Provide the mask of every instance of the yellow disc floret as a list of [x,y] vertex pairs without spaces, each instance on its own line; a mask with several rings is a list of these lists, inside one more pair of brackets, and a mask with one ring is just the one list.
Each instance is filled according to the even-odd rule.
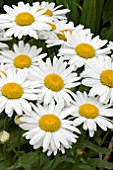
[[107,86],[111,88],[113,88],[113,70],[106,70],[102,72],[100,76],[100,80],[102,84]]
[[22,96],[23,92],[23,89],[20,84],[13,82],[9,83],[8,83],[4,85],[3,86],[1,90],[2,94],[2,95],[9,99],[18,99]]
[[57,35],[59,39],[66,41],[67,39],[65,35],[65,32],[69,31],[71,33],[73,32],[70,30],[63,30],[59,32],[62,32]]
[[99,111],[97,107],[95,105],[91,104],[84,104],[80,106],[79,109],[79,114],[84,117],[89,119],[93,119],[97,117],[99,115]]
[[[45,9],[47,10],[41,15],[53,16],[53,12],[49,9]],[[37,10],[37,12],[42,11],[40,10],[44,10],[44,8],[39,8],[41,9]]]
[[51,26],[51,30],[56,30],[56,25],[52,23],[48,22],[46,23]]
[[64,82],[62,78],[58,75],[56,74],[50,74],[46,76],[44,80],[44,83],[47,88],[53,91],[57,92],[61,90],[64,86]]
[[44,115],[40,118],[38,123],[40,128],[45,131],[48,132],[54,132],[58,130],[61,126],[61,122],[59,118],[55,115],[51,114],[48,114]]
[[49,9],[48,9],[42,14],[44,15],[53,16],[53,12]]
[[22,26],[27,26],[31,25],[34,21],[35,20],[33,15],[27,12],[24,12],[20,13],[16,16],[15,21],[17,25]]
[[20,55],[16,57],[15,56],[14,63],[15,67],[18,68],[22,69],[26,67],[29,68],[31,64],[31,60],[29,56],[23,54],[21,55]]
[[81,57],[87,59],[91,58],[95,56],[95,49],[93,48],[94,47],[89,44],[85,43],[80,43],[82,44],[78,44],[75,49],[76,53]]

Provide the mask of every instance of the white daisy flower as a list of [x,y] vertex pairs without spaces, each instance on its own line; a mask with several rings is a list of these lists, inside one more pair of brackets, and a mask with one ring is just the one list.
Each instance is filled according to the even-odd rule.
[[31,46],[31,48],[29,43],[25,44],[23,43],[25,42],[21,41],[17,44],[19,45],[14,44],[13,49],[13,51],[9,50],[5,50],[1,51],[2,56],[1,58],[1,62],[5,63],[10,69],[10,67],[12,68],[21,69],[28,68],[29,70],[33,69],[38,66],[38,61],[43,58],[47,55],[46,53],[40,54],[42,50],[42,48],[38,48],[35,46]]
[[51,30],[49,31],[45,31],[45,34],[42,30],[42,33],[44,33],[43,36],[44,37],[45,37],[47,45],[45,46],[50,47],[58,45],[64,44],[64,40],[65,42],[66,40],[65,32],[70,31],[68,32],[72,32],[72,31],[74,28],[74,23],[72,22],[67,23],[67,22],[65,19],[64,21],[60,21],[56,23],[47,23],[51,26]]
[[37,94],[39,91],[38,89],[34,89],[30,88],[30,86],[32,83],[27,78],[28,74],[28,70],[27,69],[19,70],[16,74],[16,70],[14,68],[13,70],[9,69],[8,71],[7,69],[7,76],[3,74],[1,74],[0,85],[0,112],[2,112],[5,108],[5,112],[10,118],[13,114],[14,109],[15,111],[18,115],[20,115],[24,112],[22,111],[31,111],[31,108],[29,102],[26,100],[30,100],[32,101],[37,100]]
[[104,47],[108,41],[106,40],[102,40],[97,36],[93,38],[93,34],[87,29],[83,29],[85,30],[77,30],[79,31],[73,30],[71,34],[70,32],[65,33],[65,34],[67,41],[66,43],[65,41],[65,46],[62,46],[59,51],[59,56],[64,56],[62,57],[66,60],[69,60],[69,64],[72,65],[76,65],[74,66],[80,67],[86,64],[88,60],[98,56],[101,56],[106,57],[107,54],[111,53],[109,48],[108,47]]
[[37,8],[37,11],[40,11],[44,9],[47,10],[41,14],[47,16],[48,16],[54,19],[54,21],[63,20],[68,18],[64,15],[66,14],[71,11],[68,9],[58,9],[60,8],[64,5],[60,5],[56,7],[55,8],[55,3],[54,2],[48,3],[50,2],[41,1],[43,2],[34,2],[33,5],[34,6]]
[[26,139],[30,139],[30,141],[29,143],[34,146],[32,147],[35,149],[42,147],[43,147],[43,152],[46,152],[47,150],[47,154],[48,156],[52,154],[52,152],[55,156],[60,149],[63,154],[65,152],[65,148],[70,148],[73,142],[74,144],[77,140],[75,139],[79,136],[73,133],[80,133],[80,132],[77,128],[73,126],[73,122],[65,118],[71,114],[73,110],[73,108],[71,107],[66,107],[64,110],[64,105],[61,103],[59,102],[56,106],[55,103],[52,99],[51,104],[44,106],[38,104],[36,107],[34,104],[31,104],[33,108],[34,111],[33,111],[29,114],[22,117],[20,117],[21,124],[19,125],[22,129],[28,131],[22,136],[25,136]]
[[47,58],[46,62],[43,62],[41,59],[39,62],[39,69],[38,67],[35,71],[31,71],[31,73],[29,77],[31,80],[34,80],[34,82],[32,81],[32,88],[39,88],[41,91],[38,95],[39,98],[43,100],[44,104],[48,104],[53,99],[57,102],[60,100],[64,101],[69,105],[72,100],[72,96],[73,97],[76,95],[70,90],[69,89],[77,86],[81,83],[76,81],[80,80],[80,77],[77,76],[77,73],[73,72],[74,68],[73,66],[67,67],[68,66],[67,62],[64,62],[62,58],[57,59],[55,56],[53,59],[53,65],[51,62],[50,58]]
[[82,124],[83,122],[83,129],[89,131],[89,136],[92,137],[97,129],[97,124],[102,130],[107,131],[107,128],[113,129],[113,124],[112,124],[110,119],[106,118],[109,117],[113,117],[113,109],[109,108],[110,105],[103,105],[103,104],[99,102],[99,98],[97,97],[90,97],[85,93],[87,92],[81,93],[82,92],[77,92],[77,95],[75,99],[74,106],[74,110],[73,115],[76,119],[74,121],[74,125],[77,126]]
[[85,69],[81,75],[84,79],[82,80],[82,84],[84,84],[86,86],[91,87],[89,94],[91,96],[99,95],[100,97],[100,102],[104,103],[108,103],[110,99],[110,102],[113,102],[113,63],[111,58],[107,56],[106,58],[101,57],[95,58],[91,60],[88,61]]
[[37,39],[38,37],[36,30],[48,30],[52,28],[45,22],[49,22],[51,21],[50,17],[45,16],[43,15],[42,17],[42,13],[46,10],[44,10],[37,12],[37,10],[34,5],[32,8],[28,3],[26,4],[23,3],[25,2],[18,2],[18,6],[12,5],[12,8],[6,5],[4,5],[4,9],[6,12],[6,14],[1,14],[0,17],[0,25],[3,29],[7,29],[7,30],[4,35],[5,37],[12,36],[14,33],[14,37],[19,37],[17,38],[21,39],[23,35],[24,36],[28,35]]

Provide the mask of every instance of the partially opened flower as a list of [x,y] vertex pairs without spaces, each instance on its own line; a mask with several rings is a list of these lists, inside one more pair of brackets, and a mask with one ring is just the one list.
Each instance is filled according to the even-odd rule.
[[107,56],[106,58],[101,57],[95,58],[91,60],[88,61],[84,71],[81,74],[81,75],[84,79],[82,80],[82,84],[84,84],[86,86],[91,87],[90,92],[89,90],[89,95],[92,96],[99,95],[100,97],[100,102],[104,103],[108,103],[110,101],[112,104],[113,102],[113,63],[112,58],[111,58]]
[[101,40],[99,36],[93,37],[93,34],[88,29],[85,29],[81,30],[73,30],[71,34],[70,32],[65,33],[65,34],[67,41],[66,40],[65,45],[60,48],[58,56],[63,56],[64,60],[69,60],[69,64],[71,65],[75,65],[76,67],[80,67],[86,64],[88,60],[93,58],[96,57],[101,56],[106,57],[106,55],[111,53],[110,48],[106,47],[105,46],[108,41],[106,40]]
[[39,62],[39,66],[37,69],[33,70],[31,70],[29,78],[31,79],[29,80],[33,80],[32,83],[32,88],[38,88],[40,89],[40,93],[38,95],[39,98],[42,99],[45,104],[48,104],[53,98],[57,103],[60,99],[63,103],[64,102],[69,105],[72,100],[72,96],[73,98],[75,95],[69,88],[75,87],[79,85],[81,83],[76,81],[80,80],[80,77],[78,77],[76,72],[74,72],[74,67],[72,66],[68,67],[68,66],[67,62],[64,62],[62,58],[57,59],[56,57],[53,58],[53,62],[52,64],[50,58],[47,58],[46,62],[43,62],[41,59]]
[[43,2],[34,2],[33,5],[34,6],[37,8],[37,11],[40,11],[45,9],[45,12],[42,13],[42,15],[51,17],[51,19],[52,17],[54,21],[63,20],[68,18],[64,15],[66,14],[71,11],[68,9],[58,9],[60,8],[64,5],[60,5],[56,7],[55,8],[55,3],[54,2],[48,3],[50,2],[41,1]]
[[22,111],[31,111],[31,108],[29,102],[26,100],[30,100],[32,101],[37,100],[37,94],[39,91],[38,89],[34,89],[30,88],[30,86],[32,83],[27,78],[28,74],[28,70],[26,69],[21,70],[16,73],[16,71],[15,69],[11,70],[10,69],[7,71],[7,75],[1,74],[0,83],[0,111],[1,113],[4,109],[5,111],[5,112],[10,118],[13,114],[14,109],[15,111],[18,115],[20,115],[24,112]]
[[20,69],[28,68],[29,70],[33,69],[38,66],[38,61],[46,56],[48,54],[44,53],[40,54],[42,50],[42,48],[38,48],[35,46],[30,46],[30,44],[26,43],[25,45],[23,41],[19,41],[18,45],[14,44],[13,49],[13,51],[9,50],[5,50],[1,51],[2,56],[1,58],[1,62],[6,64],[8,66],[6,67]]
[[65,43],[63,42],[67,40],[65,34],[65,32],[70,31],[68,32],[72,32],[72,31],[74,28],[74,23],[72,22],[67,23],[67,22],[65,19],[64,21],[60,21],[56,23],[49,23],[52,29],[50,31],[46,31],[46,34],[42,36],[46,38],[47,47],[50,47],[63,44]]
[[83,124],[83,129],[89,131],[89,136],[92,137],[97,129],[97,124],[102,130],[107,131],[107,128],[113,129],[113,124],[112,124],[110,119],[106,118],[109,117],[113,117],[113,109],[108,107],[110,107],[110,105],[105,105],[99,102],[99,98],[97,97],[90,97],[85,93],[87,92],[81,93],[82,92],[77,92],[77,96],[76,96],[74,104],[74,108],[73,117],[75,117],[74,124],[75,126],[79,126],[79,125]]
[[50,155],[53,153],[55,156],[60,149],[63,154],[65,152],[65,148],[70,148],[73,142],[74,144],[77,140],[76,139],[78,136],[74,133],[80,133],[80,132],[77,128],[73,126],[73,122],[72,121],[67,119],[66,117],[70,115],[74,109],[71,107],[64,108],[64,105],[61,103],[59,102],[56,106],[55,103],[52,99],[51,104],[44,106],[38,104],[36,107],[34,104],[31,104],[33,108],[34,112],[33,110],[30,114],[24,115],[24,116],[20,118],[21,123],[20,126],[22,129],[28,131],[22,136],[25,136],[26,139],[30,139],[30,144],[34,146],[32,147],[35,149],[42,147],[44,152],[48,151],[47,152],[47,154]]
[[38,37],[36,30],[48,30],[52,28],[48,25],[46,24],[47,20],[48,22],[51,21],[50,17],[40,15],[46,10],[44,10],[37,12],[37,10],[34,5],[32,8],[28,3],[26,4],[23,3],[25,2],[18,2],[18,6],[12,5],[12,8],[6,5],[4,5],[4,10],[8,13],[4,14],[1,14],[0,17],[0,26],[2,26],[2,28],[7,29],[7,30],[4,35],[6,37],[14,35],[14,36],[19,38],[20,39],[24,36],[28,35],[37,39]]

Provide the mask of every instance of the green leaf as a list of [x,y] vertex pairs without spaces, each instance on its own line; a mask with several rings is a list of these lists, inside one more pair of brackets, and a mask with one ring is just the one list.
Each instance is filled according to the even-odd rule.
[[85,141],[84,144],[84,146],[95,151],[96,152],[101,154],[105,154],[109,151],[108,150],[107,148],[101,148],[95,144],[89,141]]
[[104,0],[97,0],[96,3],[96,13],[95,26],[95,32],[96,34],[99,33],[101,22],[102,18],[102,14],[104,5]]
[[[49,169],[54,170],[56,168],[58,168],[56,167],[62,163],[66,163],[64,162],[74,164],[74,160],[71,158],[69,158],[65,155],[61,156],[57,155],[54,160],[53,163],[49,163],[52,165],[48,167],[48,169],[49,170]],[[43,168],[43,170],[47,170],[46,168],[47,167]]]
[[96,13],[96,0],[84,0],[82,14],[81,16],[80,23],[84,25],[89,28],[91,28],[92,32],[95,32],[95,27]]
[[[39,156],[37,152],[30,152],[26,154],[25,154],[19,158],[15,165],[14,165],[7,169],[8,170],[13,170],[14,166],[16,168],[20,168],[21,167],[25,169],[26,170],[31,170],[36,169],[34,170],[41,170],[40,167],[39,160]],[[37,165],[38,165],[38,169],[37,169]]]
[[93,159],[87,160],[87,164],[93,167],[104,168],[109,169],[113,169],[113,163],[111,163],[107,161],[96,158],[91,158]]
[[80,2],[80,0],[67,0],[68,8],[69,6],[70,11],[67,16],[68,16],[68,20],[71,21],[72,21],[76,24],[75,25],[79,24],[79,18],[80,20],[79,15],[79,10],[78,5]]
[[49,169],[53,170],[51,168],[54,161],[55,160],[51,160],[49,161],[43,166],[42,170],[51,170]]

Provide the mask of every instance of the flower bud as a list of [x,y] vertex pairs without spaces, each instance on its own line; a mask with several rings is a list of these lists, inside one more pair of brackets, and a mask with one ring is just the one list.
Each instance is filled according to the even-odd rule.
[[84,151],[82,148],[77,148],[76,150],[76,154],[79,155],[83,155]]
[[3,130],[4,131],[0,132],[0,143],[3,144],[4,144],[9,140],[10,136],[10,135],[7,131]]

